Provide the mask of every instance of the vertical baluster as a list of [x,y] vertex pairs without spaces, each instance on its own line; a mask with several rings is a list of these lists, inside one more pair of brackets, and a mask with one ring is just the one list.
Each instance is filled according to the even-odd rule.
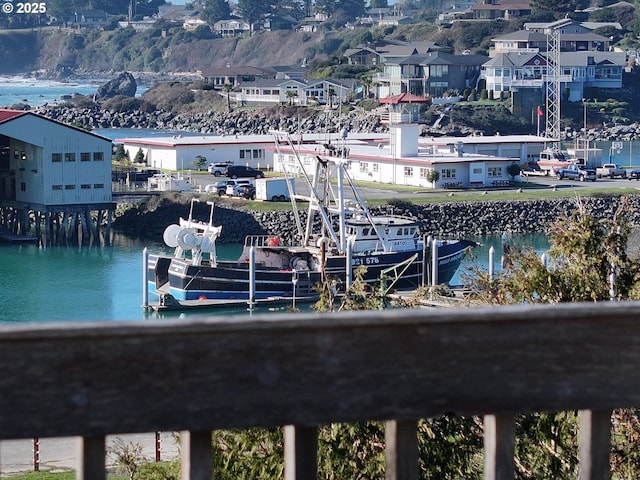
[[314,426],[312,427],[306,427],[289,425],[284,427],[285,480],[290,480],[313,479],[317,478],[317,460],[318,438],[318,428]]
[[515,432],[515,421],[512,415],[484,415],[484,480],[512,480],[514,476]]
[[182,469],[182,480],[211,480],[213,474],[212,469],[212,460],[213,456],[211,431],[183,431],[180,435],[180,453]]
[[76,474],[76,479],[89,480],[106,480],[106,459],[105,436],[97,436],[95,437],[80,437],[77,443],[77,450],[78,466]]
[[386,463],[385,476],[386,480],[417,480],[419,471],[418,466],[417,421],[396,421],[394,420],[385,422],[385,459]]
[[579,410],[579,480],[603,480],[611,478],[610,465],[611,433],[611,411],[603,411]]

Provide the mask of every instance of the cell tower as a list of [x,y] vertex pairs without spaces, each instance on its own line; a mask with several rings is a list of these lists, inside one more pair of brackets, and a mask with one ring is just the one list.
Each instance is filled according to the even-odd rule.
[[560,89],[561,79],[560,52],[560,39],[561,29],[572,22],[569,18],[547,24],[544,30],[547,37],[547,50],[546,54],[547,62],[546,83],[545,81],[546,93],[546,136],[551,139],[553,149],[560,149]]

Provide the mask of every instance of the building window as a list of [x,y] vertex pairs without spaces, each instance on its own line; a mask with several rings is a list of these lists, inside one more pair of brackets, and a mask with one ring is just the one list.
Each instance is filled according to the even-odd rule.
[[22,192],[26,192],[26,182],[21,182],[20,184],[20,188]]
[[52,190],[63,190],[63,186],[61,185],[52,185]]
[[239,153],[239,158],[242,160],[251,158],[252,151],[251,150],[247,150],[241,149]]
[[69,184],[65,185],[65,190],[75,190],[76,186],[74,185]]
[[428,175],[429,169],[425,168],[420,168],[419,171],[419,175],[421,179],[426,179]]
[[374,163],[373,162],[372,167],[373,172],[378,172],[379,167],[378,163]]
[[443,169],[441,172],[441,178],[454,179],[456,178],[456,170],[454,169]]
[[64,154],[64,158],[65,162],[75,162],[76,159],[74,151],[70,153],[66,153]]
[[91,184],[81,184],[81,189],[89,189],[91,188]]
[[52,153],[51,158],[52,162],[61,162],[62,160],[62,154],[60,153]]
[[413,167],[404,167],[404,176],[408,177],[412,177],[413,175]]
[[264,151],[261,149],[254,149],[253,152],[253,158],[256,159],[260,159],[264,158]]
[[87,152],[81,152],[80,155],[80,161],[83,162],[90,161],[91,159],[91,154]]
[[368,172],[368,163],[366,162],[360,162],[360,172]]
[[93,160],[96,161],[104,161],[104,153],[102,152],[94,152],[93,155]]
[[19,152],[18,150],[14,150],[13,154],[14,158],[14,160],[18,160],[19,158]]
[[93,185],[94,189],[104,189],[104,184],[100,183],[97,183]]
[[488,177],[502,177],[502,167],[488,167],[487,172]]

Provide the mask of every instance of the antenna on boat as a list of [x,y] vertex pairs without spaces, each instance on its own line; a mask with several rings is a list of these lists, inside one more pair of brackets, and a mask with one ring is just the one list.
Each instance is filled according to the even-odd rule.
[[189,225],[192,221],[192,217],[193,207],[194,202],[200,202],[199,199],[195,198],[193,198],[191,199],[190,210],[188,219]]
[[207,200],[207,205],[210,205],[211,208],[210,211],[209,226],[213,226],[213,220],[214,204],[215,206],[214,202],[208,201]]

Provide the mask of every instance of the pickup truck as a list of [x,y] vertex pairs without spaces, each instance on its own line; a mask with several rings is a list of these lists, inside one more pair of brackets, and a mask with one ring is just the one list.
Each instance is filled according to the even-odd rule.
[[566,167],[557,169],[556,174],[557,179],[570,179],[582,181],[589,180],[595,182],[597,177],[595,169],[587,168],[573,164]]
[[614,177],[627,178],[627,171],[623,168],[616,164],[612,163],[606,163],[600,167],[596,168],[596,173],[598,178],[605,177],[616,178]]

